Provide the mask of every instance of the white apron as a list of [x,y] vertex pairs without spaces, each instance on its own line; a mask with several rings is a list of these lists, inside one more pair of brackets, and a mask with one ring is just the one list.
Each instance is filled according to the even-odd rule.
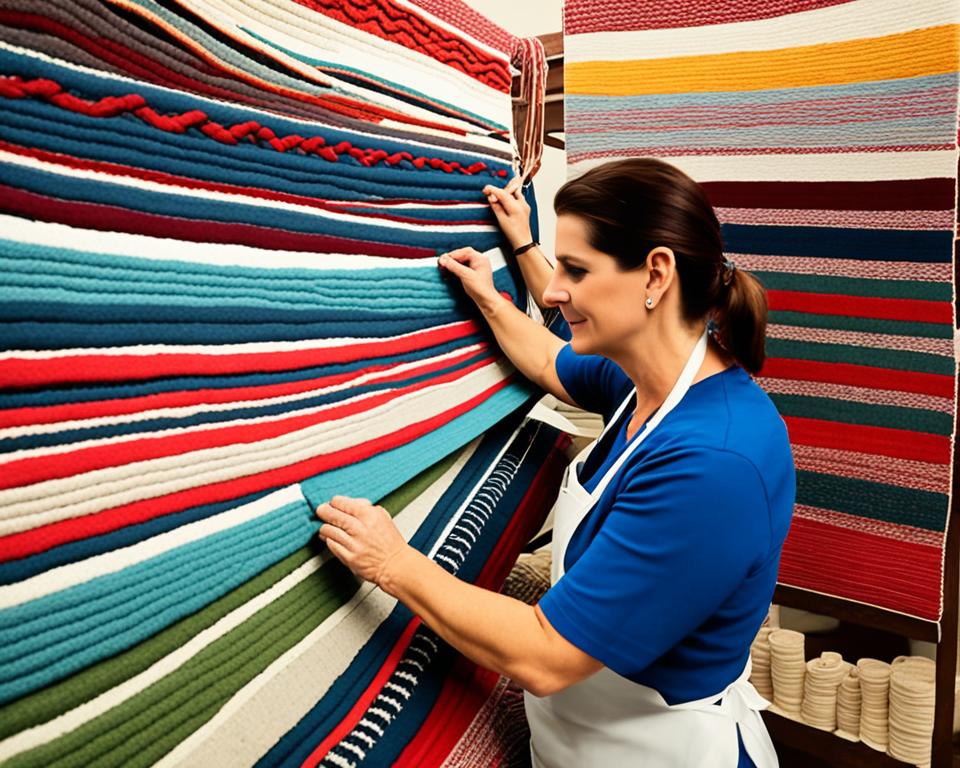
[[[635,683],[605,667],[592,676],[556,694],[540,698],[525,692],[525,708],[531,732],[531,754],[534,768],[625,767],[662,768],[735,768],[738,762],[737,725],[747,752],[758,768],[778,768],[777,756],[758,711],[769,706],[749,682],[750,661],[740,677],[722,691],[699,700],[669,705],[657,690]],[[618,420],[632,398],[632,392],[617,411],[598,440],[588,445],[567,468],[554,511],[551,579],[554,584],[564,574],[563,561],[570,538],[628,457],[684,397],[705,356],[708,337],[703,333],[667,399],[602,478],[591,494],[580,485],[577,469],[595,445]]]

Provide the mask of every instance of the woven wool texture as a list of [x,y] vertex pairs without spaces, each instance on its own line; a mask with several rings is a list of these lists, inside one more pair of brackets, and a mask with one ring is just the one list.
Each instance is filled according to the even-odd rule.
[[501,236],[480,189],[512,176],[510,65],[519,41],[485,20],[476,36],[464,31],[477,15],[454,2],[437,9],[404,0],[173,0],[60,0],[28,3],[0,0],[0,504],[0,762],[11,765],[473,764],[473,746],[498,760],[515,747],[487,736],[460,744],[461,735],[500,721],[490,706],[517,693],[456,656],[393,600],[354,581],[318,544],[312,507],[338,493],[382,499],[411,543],[463,578],[497,589],[527,538],[563,461],[555,430],[522,424],[516,413],[534,395],[498,351],[463,292],[437,272],[436,254],[466,244],[490,253],[498,288],[524,307],[525,288],[501,256]]
[[951,481],[951,449],[955,423],[954,284],[953,245],[956,218],[958,5],[948,0],[910,4],[889,0],[767,0],[763,2],[614,3],[597,0],[567,0],[565,15],[566,138],[572,175],[614,157],[661,156],[704,184],[721,220],[728,257],[763,280],[769,298],[768,360],[759,378],[788,424],[798,476],[797,507],[780,566],[781,583],[936,621],[942,612],[942,560]]

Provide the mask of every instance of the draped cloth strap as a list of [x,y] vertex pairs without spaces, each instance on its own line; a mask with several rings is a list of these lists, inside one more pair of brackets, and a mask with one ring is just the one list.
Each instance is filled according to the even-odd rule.
[[517,38],[511,64],[519,71],[519,93],[514,95],[515,114],[514,131],[519,172],[524,183],[533,177],[540,168],[544,141],[544,119],[547,69],[546,54],[542,43],[537,37]]

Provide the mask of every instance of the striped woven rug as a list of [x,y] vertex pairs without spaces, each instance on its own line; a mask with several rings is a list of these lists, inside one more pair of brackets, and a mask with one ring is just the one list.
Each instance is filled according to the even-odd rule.
[[909,3],[892,0],[766,0],[759,2],[614,3],[597,0],[567,0],[565,17],[566,137],[572,174],[611,158],[644,155],[664,157],[704,183],[722,221],[728,256],[760,277],[769,291],[768,361],[759,379],[788,423],[798,475],[797,508],[779,572],[781,583],[937,622],[942,612],[942,566],[955,424],[954,237],[956,223],[958,6],[949,0]]
[[500,354],[469,300],[437,272],[436,254],[466,244],[490,253],[498,288],[524,308],[527,290],[502,257],[500,234],[480,189],[512,176],[511,58],[518,41],[457,2],[286,0],[80,0],[41,2],[0,1],[0,559],[0,762],[12,765],[237,765],[268,764],[469,765],[480,754],[501,759],[510,746],[486,732],[513,693],[504,682],[458,658],[398,604],[356,582],[316,544],[312,507],[337,492],[383,500],[413,544],[462,577],[496,589],[538,518],[562,462],[558,433],[519,420],[534,393]]

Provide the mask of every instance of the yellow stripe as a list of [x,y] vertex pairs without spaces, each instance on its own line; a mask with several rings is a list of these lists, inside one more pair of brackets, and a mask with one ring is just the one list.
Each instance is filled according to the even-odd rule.
[[565,92],[570,94],[623,96],[665,93],[743,91],[842,84],[952,73],[958,71],[958,25],[952,24],[880,37],[759,52],[741,52],[660,59],[621,61],[568,62],[565,68]]

